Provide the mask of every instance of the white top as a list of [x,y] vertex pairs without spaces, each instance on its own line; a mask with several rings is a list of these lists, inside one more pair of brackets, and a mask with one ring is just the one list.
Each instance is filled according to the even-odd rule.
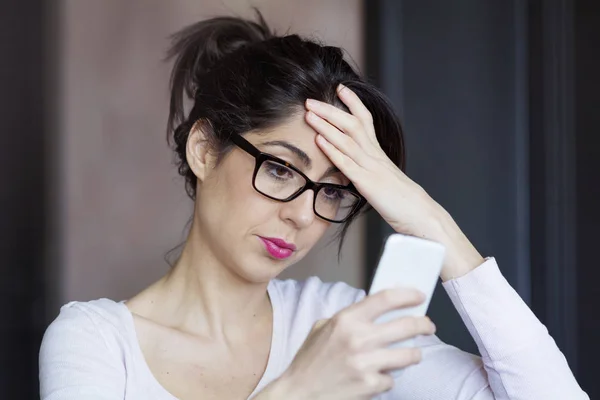
[[[589,398],[577,384],[564,357],[547,331],[501,274],[494,259],[490,258],[483,264],[463,277],[445,282],[444,287],[478,346],[482,358],[464,352],[442,342],[435,336],[417,338],[416,344],[423,349],[423,362],[395,373],[395,388],[377,398],[381,399],[474,400],[581,400]],[[71,302],[61,308],[60,314],[45,333],[40,352],[41,400],[176,400],[155,378],[145,361],[137,339],[132,315],[124,303],[102,299],[88,302]],[[267,287],[273,308],[273,337],[266,371],[250,398],[284,372],[317,320],[330,317],[340,310],[365,297],[365,292],[342,283],[324,283],[314,276],[303,282],[292,280],[272,280]]]

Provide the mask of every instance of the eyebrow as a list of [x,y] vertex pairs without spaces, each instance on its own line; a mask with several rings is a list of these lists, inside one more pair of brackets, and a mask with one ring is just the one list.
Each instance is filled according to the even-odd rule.
[[278,141],[269,141],[261,143],[261,145],[268,146],[281,146],[289,150],[297,156],[308,170],[312,167],[312,161],[308,155],[302,150],[288,142],[284,141],[276,140]]
[[[263,142],[259,145],[266,146],[280,146],[286,148],[299,158],[306,168],[309,169],[312,167],[312,161],[310,157],[304,151],[290,143],[285,141],[278,140],[272,141]],[[330,166],[327,170],[323,175],[323,177],[339,172],[340,172],[339,168],[335,166]]]

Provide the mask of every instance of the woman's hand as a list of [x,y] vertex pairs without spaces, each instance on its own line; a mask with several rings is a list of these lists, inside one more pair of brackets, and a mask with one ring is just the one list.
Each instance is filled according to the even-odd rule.
[[394,381],[387,371],[400,369],[419,362],[421,358],[421,351],[417,348],[387,348],[390,344],[419,335],[427,335],[435,333],[435,325],[426,317],[407,317],[380,324],[374,322],[379,316],[391,310],[418,305],[424,301],[424,294],[412,289],[393,289],[382,291],[367,297],[343,310],[330,319],[317,322],[288,369],[275,383],[256,399],[276,398],[277,394],[286,399],[369,399],[392,388]]
[[395,231],[436,241],[445,245],[447,250],[446,262],[442,271],[442,279],[446,280],[461,276],[483,263],[483,259],[455,223],[449,214],[418,185],[404,174],[386,155],[377,140],[371,114],[355,93],[341,84],[338,90],[338,96],[349,109],[350,114],[330,104],[309,99],[306,103],[307,110],[306,120],[318,133],[315,141],[327,156],[354,185],[370,204]]

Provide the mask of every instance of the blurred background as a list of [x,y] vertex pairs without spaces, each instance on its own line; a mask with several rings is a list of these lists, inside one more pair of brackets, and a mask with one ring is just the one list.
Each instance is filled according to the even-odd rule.
[[[595,109],[600,82],[600,15],[598,1],[588,0],[287,0],[101,0],[5,0],[0,3],[0,255],[0,399],[38,399],[37,357],[42,334],[66,301],[100,298],[127,299],[168,271],[165,254],[184,240],[191,208],[165,139],[170,65],[163,61],[169,34],[197,20],[218,15],[252,16],[251,6],[258,6],[275,31],[300,33],[346,49],[348,57],[392,99],[404,123],[408,153],[408,173],[452,214],[483,255],[495,255],[505,276],[551,332],[585,391],[593,398],[600,395],[597,361],[600,357],[599,264],[595,253],[600,237],[600,153],[599,149],[600,115]],[[358,287],[367,287],[389,228],[373,213],[354,224],[338,264],[336,245],[324,240],[307,258],[284,273],[284,277],[301,279],[314,274],[327,281],[341,280]],[[474,353],[478,352],[443,290],[437,290],[430,311],[441,339]]]

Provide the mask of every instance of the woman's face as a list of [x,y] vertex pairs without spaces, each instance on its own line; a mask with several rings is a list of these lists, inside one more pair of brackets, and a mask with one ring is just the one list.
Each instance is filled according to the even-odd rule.
[[[253,188],[252,179],[255,166],[255,158],[235,145],[215,168],[213,157],[207,157],[205,171],[199,180],[196,207],[196,227],[218,261],[238,275],[251,282],[266,282],[294,263],[303,258],[331,224],[315,215],[313,209],[314,192],[309,190],[290,202],[280,202],[266,197]],[[245,134],[244,138],[261,151],[285,160],[303,172],[313,181],[346,184],[350,182],[339,172],[331,172],[333,165],[315,143],[316,132],[304,121],[302,113],[279,127],[267,132]],[[295,250],[285,249],[287,243]],[[276,175],[283,171],[271,170]]]

